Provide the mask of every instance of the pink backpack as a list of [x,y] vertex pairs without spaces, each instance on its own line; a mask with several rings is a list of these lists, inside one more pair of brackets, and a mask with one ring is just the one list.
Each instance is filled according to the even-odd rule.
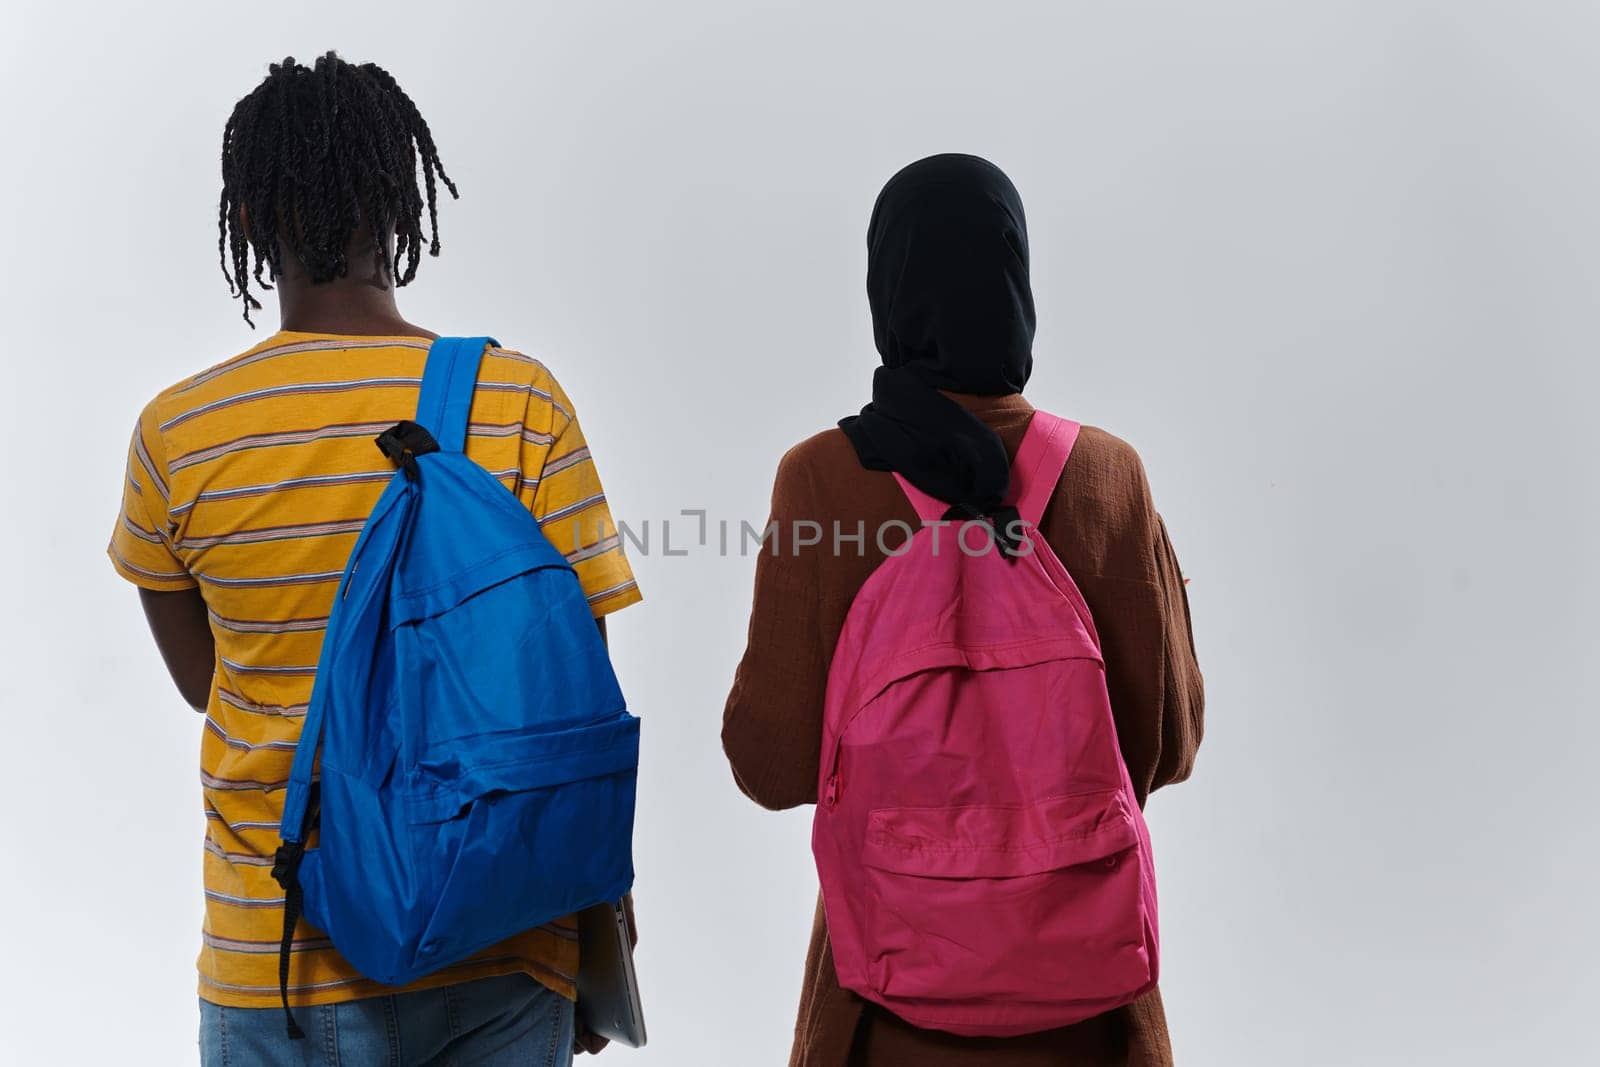
[[[1128,1003],[1156,985],[1158,951],[1155,883],[1149,836],[1119,750],[1096,629],[1078,588],[1037,529],[1078,433],[1078,424],[1037,411],[1012,465],[1011,501],[1028,527],[1024,558],[1009,561],[978,524],[967,529],[963,551],[960,524],[922,528],[869,578],[850,606],[828,680],[813,846],[840,984],[917,1026],[970,1035],[1010,1036],[1068,1025]],[[939,521],[948,508],[896,476],[925,524]]]

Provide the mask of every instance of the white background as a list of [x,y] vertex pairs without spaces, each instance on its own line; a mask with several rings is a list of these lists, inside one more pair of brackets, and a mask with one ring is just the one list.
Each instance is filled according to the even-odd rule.
[[1187,572],[1208,696],[1208,731],[1194,780],[1151,801],[1163,900],[1163,987],[1179,1061],[1186,1065],[1575,1063],[1593,1054],[1597,870],[1591,777],[1597,734],[1594,416],[1600,185],[1600,11],[1591,3],[1452,2],[929,4],[97,4],[9,1],[0,16],[0,352],[4,361],[4,732],[0,1059],[21,1063],[192,1063],[203,824],[195,762],[201,721],[178,700],[146,635],[134,593],[104,562],[129,426],[158,388],[254,344],[216,268],[217,161],[223,120],[274,59],[329,49],[386,65],[420,104],[464,199],[441,206],[444,252],[401,297],[410,318],[442,332],[487,332],[546,359],[575,397],[619,517],[657,537],[635,564],[648,601],[613,620],[615,660],[647,732],[636,849],[650,1048],[606,1053],[614,1064],[780,1064],[787,1052],[814,895],[806,812],[767,815],[735,792],[717,741],[722,703],[743,640],[752,562],[703,549],[664,558],[659,523],[685,507],[758,523],[783,449],[864,403],[874,360],[863,286],[865,221],[878,187],[899,165],[936,150],[982,153],[1011,173],[1029,210],[1040,324],[1032,400],[1123,435],[1140,449]]

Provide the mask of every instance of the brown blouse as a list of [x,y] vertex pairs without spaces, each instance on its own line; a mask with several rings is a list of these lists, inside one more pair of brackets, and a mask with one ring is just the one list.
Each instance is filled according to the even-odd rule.
[[[759,554],[748,643],[724,712],[722,740],[739,788],[765,808],[783,809],[816,802],[825,686],[832,653],[853,597],[885,556],[875,532],[889,523],[885,544],[892,550],[918,518],[890,474],[863,469],[843,432],[831,428],[790,449],[780,464],[772,499],[772,519],[779,523],[779,550]],[[1085,426],[1039,528],[1080,587],[1100,634],[1120,746],[1142,805],[1150,790],[1188,777],[1202,733],[1203,687],[1192,644],[1184,582],[1160,518],[1153,507],[1141,462],[1131,446],[1104,431]],[[1101,1064],[1160,1065],[1173,1061],[1159,990],[1128,1006],[1074,1026],[1019,1038],[976,1039],[917,1029],[839,987],[819,898],[796,1027],[790,1067],[840,1067],[847,1064],[917,1065]],[[949,394],[997,431],[1013,456],[1034,409],[1021,395],[987,398]],[[806,519],[821,524],[821,543],[806,548],[791,539],[792,524]],[[846,538],[865,524],[864,544],[832,537],[836,520]]]

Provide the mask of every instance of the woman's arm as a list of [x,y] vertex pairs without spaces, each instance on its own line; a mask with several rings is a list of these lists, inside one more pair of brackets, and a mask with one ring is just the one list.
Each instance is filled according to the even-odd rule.
[[820,632],[817,548],[796,549],[793,535],[796,521],[816,519],[808,474],[791,451],[780,464],[773,492],[769,539],[757,558],[755,588],[746,649],[724,710],[722,742],[739,789],[759,804],[775,811],[815,802],[819,767],[827,659]]
[[1160,755],[1151,789],[1181,781],[1190,776],[1203,733],[1204,685],[1195,652],[1185,583],[1164,523],[1156,516],[1155,563],[1163,614],[1163,679]]

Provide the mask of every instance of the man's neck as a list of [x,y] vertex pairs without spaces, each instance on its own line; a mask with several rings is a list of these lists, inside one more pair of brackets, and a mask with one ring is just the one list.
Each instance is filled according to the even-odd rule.
[[393,286],[377,262],[353,262],[347,276],[315,285],[298,269],[298,264],[288,264],[284,276],[276,280],[280,311],[280,328],[286,331],[310,333],[367,336],[415,336],[431,338],[437,335],[405,320],[398,309]]

